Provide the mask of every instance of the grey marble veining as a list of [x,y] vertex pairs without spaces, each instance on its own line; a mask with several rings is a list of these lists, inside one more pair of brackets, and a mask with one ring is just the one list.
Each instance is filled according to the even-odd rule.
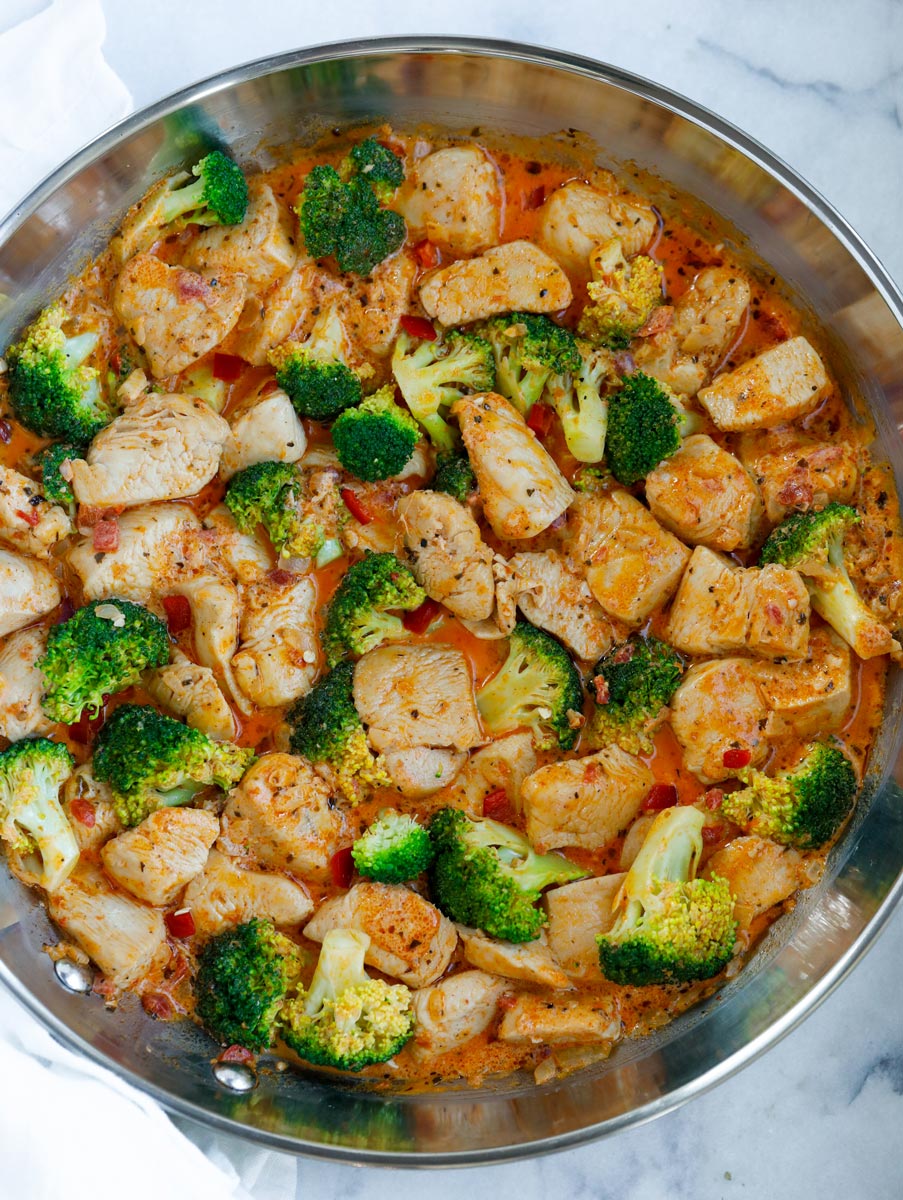
[[[132,0],[104,0],[109,26],[107,56],[141,105],[206,74],[241,61],[301,45],[361,36],[413,32],[479,35],[536,42],[604,59],[668,85],[724,115],[780,154],[829,198],[903,282],[903,243],[898,228],[903,166],[903,4],[898,0],[747,0],[742,4],[703,0],[639,0],[618,6],[604,0],[561,0],[556,4],[502,0],[334,0],[330,5],[286,0],[161,0],[137,6]],[[768,1054],[719,1088],[652,1124],[552,1158],[461,1173],[387,1173],[265,1155],[223,1138],[216,1149],[236,1163],[252,1195],[412,1200],[427,1192],[433,1200],[453,1200],[462,1193],[516,1195],[521,1200],[566,1197],[570,1200],[833,1200],[897,1200],[903,1193],[900,1131],[903,1119],[903,914],[899,914],[870,955],[810,1019]],[[191,1129],[201,1146],[214,1149],[206,1131]]]

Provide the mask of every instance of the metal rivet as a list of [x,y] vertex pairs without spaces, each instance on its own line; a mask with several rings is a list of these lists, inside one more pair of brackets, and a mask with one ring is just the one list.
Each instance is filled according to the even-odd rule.
[[232,1091],[241,1093],[253,1090],[257,1083],[257,1077],[253,1070],[245,1064],[228,1062],[218,1062],[213,1065],[212,1071],[215,1078],[220,1085]]
[[93,975],[88,967],[66,958],[60,958],[54,965],[54,971],[60,983],[70,992],[80,994],[88,994],[93,988]]

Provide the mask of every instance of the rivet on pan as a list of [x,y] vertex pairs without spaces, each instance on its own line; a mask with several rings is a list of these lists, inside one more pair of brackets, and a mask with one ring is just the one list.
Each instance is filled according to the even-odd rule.
[[60,958],[54,965],[54,971],[61,985],[72,993],[87,994],[93,989],[93,975],[88,967],[65,958]]
[[232,1091],[241,1093],[253,1090],[257,1083],[256,1075],[251,1068],[242,1063],[224,1062],[218,1062],[213,1065],[212,1071],[215,1078],[220,1085]]

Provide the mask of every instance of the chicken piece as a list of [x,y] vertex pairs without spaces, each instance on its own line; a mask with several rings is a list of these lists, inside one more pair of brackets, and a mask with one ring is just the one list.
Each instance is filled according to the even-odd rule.
[[448,967],[458,941],[455,926],[424,898],[402,885],[362,882],[355,884],[347,893],[326,900],[303,930],[305,937],[320,943],[330,930],[338,928],[357,929],[369,935],[371,942],[364,962],[413,988],[425,987],[439,979]]
[[47,566],[33,558],[20,555],[0,548],[0,636],[6,635],[32,623],[56,607],[61,599],[60,589],[56,579]]
[[241,613],[241,604],[238,590],[231,580],[213,572],[200,572],[183,578],[177,577],[167,587],[169,594],[185,596],[191,608],[193,636],[195,652],[200,665],[211,669],[225,685],[227,691],[243,714],[248,715],[254,710],[252,704],[238,685],[233,673],[232,660],[238,648]]
[[76,768],[63,785],[61,802],[80,851],[96,852],[110,838],[121,832],[123,827],[116,811],[110,786],[96,779],[90,761]]
[[72,460],[72,488],[79,503],[99,507],[130,506],[182,498],[197,493],[216,475],[224,445],[229,435],[229,425],[202,400],[192,396],[151,392],[143,395],[97,435],[87,452],[85,460]]
[[490,617],[494,601],[494,583],[492,567],[492,552],[483,542],[478,525],[468,509],[446,493],[418,490],[400,499],[396,506],[416,578],[431,598],[441,603],[456,616],[471,620],[481,620]]
[[515,540],[536,536],[550,526],[571,504],[576,496],[554,461],[526,424],[520,413],[505,399],[493,392],[462,397],[451,409],[459,421],[462,437],[477,479],[486,519],[498,537]]
[[507,589],[527,620],[557,637],[580,659],[594,661],[608,650],[620,633],[595,599],[585,580],[570,571],[555,551],[549,550],[543,553],[518,553],[507,562],[508,579],[498,590]]
[[11,468],[0,465],[0,540],[18,551],[46,558],[53,546],[72,532],[72,525],[69,517],[62,507],[52,504],[44,498],[35,482]]
[[663,462],[647,476],[645,486],[646,500],[653,514],[663,526],[691,545],[703,545],[715,550],[731,551],[749,547],[755,542],[763,514],[762,500],[756,482],[740,461],[704,433],[687,437],[675,455]]
[[437,984],[415,991],[412,998],[415,1026],[414,1040],[411,1044],[415,1057],[419,1059],[435,1057],[464,1045],[491,1025],[495,1017],[499,999],[509,987],[504,981],[478,970],[467,970],[448,977]]
[[230,794],[222,819],[221,849],[227,853],[248,855],[258,863],[318,882],[331,882],[330,860],[343,843],[348,843],[345,816],[333,804],[330,789],[306,760],[290,754],[270,753],[262,756]]
[[200,528],[200,522],[192,508],[180,503],[142,507],[128,511],[118,518],[119,544],[118,549],[99,554],[94,550],[92,536],[84,537],[70,549],[67,556],[68,565],[80,578],[85,601],[113,596],[146,603],[165,582],[173,566],[183,560],[183,551],[189,535]]
[[258,392],[230,414],[230,432],[223,447],[219,470],[220,476],[225,482],[238,472],[252,465],[266,461],[297,462],[304,454],[307,444],[306,433],[287,395],[279,388],[264,393]]
[[384,755],[383,765],[393,784],[404,796],[414,799],[422,799],[439,791],[454,780],[467,760],[467,754],[450,749],[416,746],[409,748],[389,751]]
[[483,799],[492,792],[504,788],[511,808],[516,812],[521,811],[521,791],[524,780],[535,770],[537,761],[532,735],[528,732],[512,733],[492,742],[478,750],[469,758],[460,773],[451,785],[436,797],[436,805],[455,807],[476,818],[483,817]]
[[165,807],[154,812],[138,825],[119,834],[104,845],[100,856],[104,868],[113,881],[140,900],[155,906],[168,906],[176,900],[186,884],[203,870],[210,850],[219,833],[219,821],[214,814],[202,809]]
[[543,897],[548,916],[548,940],[551,953],[569,977],[583,981],[596,981],[602,979],[596,935],[609,931],[614,921],[613,901],[625,876],[624,871],[619,873],[588,878],[548,890]]
[[691,553],[672,533],[663,529],[645,507],[626,491],[618,490],[608,495],[579,496],[568,515],[569,554],[576,569],[583,571],[592,594],[606,612],[629,625],[639,625],[676,590]]
[[239,225],[214,225],[201,232],[189,246],[183,258],[186,267],[217,277],[223,272],[246,276],[248,289],[260,294],[291,270],[297,257],[293,220],[287,208],[278,201],[269,185],[258,180],[249,185],[249,203],[244,221]]
[[430,274],[420,288],[420,302],[427,314],[447,326],[455,326],[510,312],[552,313],[567,308],[573,297],[570,281],[556,261],[530,241],[518,240],[494,247],[475,258],[459,260]]
[[554,960],[544,930],[536,940],[525,943],[513,943],[494,939],[475,929],[459,926],[458,930],[464,949],[464,958],[473,966],[500,977],[517,980],[556,990],[569,989],[572,985],[567,975]]
[[313,903],[306,888],[294,880],[280,874],[243,868],[226,855],[214,849],[210,852],[203,870],[188,884],[183,897],[183,905],[191,911],[198,934],[203,937],[211,936],[230,926],[246,923],[254,918],[270,919],[278,928],[295,928],[313,912]]
[[498,1037],[501,1041],[514,1044],[548,1045],[614,1043],[622,1037],[622,1027],[617,998],[612,996],[551,1000],[545,996],[532,993],[522,993],[505,1013],[499,1027]]
[[139,254],[128,261],[117,278],[113,292],[114,313],[147,356],[153,376],[158,379],[181,372],[223,341],[239,319],[247,291],[244,277],[223,272],[211,279],[179,266],[170,266],[150,254]]
[[193,662],[176,647],[169,664],[145,672],[142,678],[143,687],[158,705],[171,714],[184,719],[188,725],[219,741],[232,741],[238,732],[233,713],[211,669]]
[[726,750],[736,748],[749,750],[752,766],[759,766],[767,756],[768,746],[765,733],[768,711],[759,683],[760,665],[744,658],[725,658],[692,666],[684,677],[671,702],[671,723],[673,731],[682,748],[685,766],[704,783],[715,783],[734,775],[736,770],[724,766],[723,757]]
[[[380,359],[390,355],[399,332],[401,317],[411,309],[414,284],[419,269],[413,255],[404,251],[393,255],[377,265],[368,278],[350,274],[343,278],[345,289],[336,293],[334,302],[355,347],[357,356],[364,362],[371,357]],[[354,354],[348,365],[355,366]]]
[[771,840],[752,836],[742,836],[734,839],[713,854],[706,864],[703,875],[708,878],[716,875],[726,880],[734,897],[734,915],[742,929],[748,929],[756,917],[776,905],[781,903],[800,888],[809,886],[814,882],[806,861],[795,849],[781,846]]
[[274,566],[275,557],[271,546],[256,533],[246,534],[240,531],[229,509],[223,504],[219,504],[209,511],[203,520],[204,533],[200,536],[211,545],[217,558],[238,583],[246,584],[257,580]]
[[354,702],[364,724],[368,726],[368,738],[377,751],[422,746],[451,746],[458,750],[466,750],[484,740],[475,701],[470,667],[463,653],[451,645],[429,644],[414,645],[399,644],[381,646],[365,654],[356,664],[354,680]]
[[54,723],[44,715],[41,703],[44,687],[43,675],[35,664],[46,650],[47,632],[43,627],[19,630],[10,636],[0,652],[0,735],[13,742],[29,736],[42,736],[54,729]]
[[338,288],[334,281],[326,282],[327,278],[314,263],[300,259],[291,271],[272,285],[262,297],[251,295],[247,299],[239,319],[223,348],[255,366],[267,366],[269,352],[291,339],[299,339],[309,334],[315,319],[315,314],[326,295]]
[[794,420],[812,411],[829,391],[831,384],[821,359],[806,338],[797,336],[761,353],[732,371],[722,374],[707,387],[700,389],[698,399],[719,429],[729,431],[772,428],[780,423]]
[[626,256],[631,257],[642,251],[651,238],[656,226],[656,217],[649,203],[637,197],[617,193],[613,177],[610,189],[602,190],[579,181],[571,181],[556,189],[546,200],[540,209],[537,236],[542,246],[567,270],[576,275],[589,276],[589,255],[596,246],[613,238],[620,239]]
[[238,687],[257,708],[284,706],[310,691],[317,673],[318,643],[315,621],[317,594],[314,582],[307,576],[291,575],[286,584],[267,577],[242,588],[242,612],[239,647],[232,659],[232,671]]
[[503,193],[497,169],[491,159],[478,145],[466,145],[440,149],[417,161],[409,174],[397,204],[407,223],[410,237],[416,240],[425,238],[448,249],[456,256],[477,253],[499,243]]
[[720,655],[746,650],[768,658],[802,659],[808,648],[810,605],[808,591],[798,572],[770,563],[763,568],[741,568],[725,557],[700,546],[694,551],[671,608],[668,625],[668,641],[680,652],[695,656]]
[[635,354],[636,365],[642,371],[655,377],[683,396],[692,397],[709,380],[735,338],[750,300],[750,285],[742,274],[728,267],[709,267],[698,273],[691,287],[675,302],[673,321],[660,332],[642,341]]
[[608,844],[634,820],[654,780],[652,772],[642,761],[614,744],[583,758],[558,761],[539,768],[523,782],[521,796],[527,835],[531,843],[542,853],[560,846],[578,846],[587,849],[598,849]]
[[795,427],[787,426],[742,435],[739,445],[739,458],[759,483],[768,521],[777,525],[792,511],[824,508],[831,501],[849,503],[854,497],[859,476],[860,450],[854,442],[820,441]]
[[61,930],[81,947],[116,988],[128,988],[147,973],[158,954],[165,946],[166,930],[161,913],[113,890],[103,873],[94,865],[82,861],[59,889],[48,897],[48,913]]
[[778,739],[790,736],[804,738],[839,728],[847,713],[852,699],[851,656],[849,647],[830,627],[821,626],[810,633],[807,655],[804,661],[784,664],[760,664],[758,679],[763,698],[770,711],[765,733],[769,738]]

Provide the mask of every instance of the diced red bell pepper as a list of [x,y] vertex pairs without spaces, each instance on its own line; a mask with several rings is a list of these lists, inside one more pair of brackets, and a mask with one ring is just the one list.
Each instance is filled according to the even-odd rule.
[[336,886],[346,888],[350,887],[354,872],[354,862],[350,846],[341,849],[334,854],[330,860],[330,870],[333,882]]
[[513,813],[507,791],[502,787],[491,792],[484,797],[482,811],[484,818],[506,823],[512,819]]
[[12,433],[12,428],[10,424],[7,420],[0,418],[0,442],[7,444],[11,441]]
[[437,248],[429,239],[425,239],[414,246],[413,251],[419,265],[423,269],[431,269],[435,267],[439,264],[439,253]]
[[246,364],[240,357],[223,353],[215,353],[213,361],[213,375],[215,379],[228,383],[235,382],[240,376]]
[[426,341],[434,341],[438,337],[431,321],[416,315],[406,314],[401,316],[400,323],[404,331],[412,337]]
[[168,914],[165,919],[168,931],[172,937],[182,939],[194,936],[196,928],[194,919],[189,909],[184,908]]
[[351,514],[360,524],[365,525],[370,523],[374,519],[369,512],[357,496],[354,490],[349,487],[344,487],[340,489],[341,499]]
[[69,809],[71,814],[74,819],[87,828],[93,828],[96,823],[96,812],[93,804],[81,797],[76,797],[70,802]]
[[547,436],[552,427],[554,416],[553,410],[549,406],[537,403],[532,406],[526,421],[527,426],[541,439]]
[[166,615],[167,623],[170,633],[174,635],[190,628],[192,616],[190,603],[186,597],[181,595],[172,595],[162,597],[162,604]]
[[224,1050],[217,1061],[224,1062],[245,1063],[245,1064],[254,1062],[255,1056],[253,1052],[247,1048],[237,1044],[233,1044]]
[[437,602],[429,598],[415,610],[403,614],[402,623],[407,630],[415,634],[421,634],[425,632],[441,612],[442,606]]
[[118,521],[114,518],[101,518],[93,527],[92,541],[94,550],[101,553],[108,553],[118,549],[120,540],[120,531]]
[[678,792],[675,784],[661,783],[655,783],[650,789],[642,803],[641,808],[643,812],[659,812],[678,804]]
[[716,845],[723,840],[726,830],[726,826],[721,823],[716,825],[704,825],[701,832],[702,841],[705,845],[710,847]]
[[40,515],[33,509],[16,510],[15,515],[31,527],[36,527],[40,520]]
[[728,769],[739,769],[750,765],[752,755],[749,749],[737,747],[731,747],[724,751],[723,756],[723,766]]

